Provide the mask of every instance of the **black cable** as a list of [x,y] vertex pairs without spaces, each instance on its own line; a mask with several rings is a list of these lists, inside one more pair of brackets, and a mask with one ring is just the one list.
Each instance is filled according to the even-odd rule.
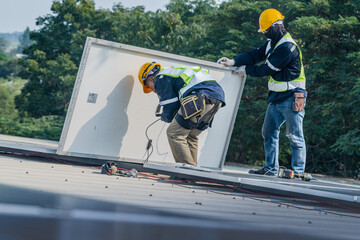
[[[146,145],[146,150],[148,155],[144,162],[144,163],[148,162],[149,157],[150,157],[153,152],[153,150],[152,139],[150,139],[147,133],[148,129],[157,122],[161,120],[161,118],[158,119],[153,122],[146,128],[145,133],[146,137],[148,140],[147,147]],[[149,152],[149,150],[151,147],[151,152]]]

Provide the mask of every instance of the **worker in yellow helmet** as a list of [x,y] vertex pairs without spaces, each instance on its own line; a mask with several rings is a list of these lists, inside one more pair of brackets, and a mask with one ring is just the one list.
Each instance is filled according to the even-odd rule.
[[[268,99],[268,107],[264,121],[262,130],[262,134],[264,139],[265,157],[265,165],[262,169],[256,170],[250,170],[249,173],[267,175],[276,175],[278,171],[279,165],[278,159],[279,135],[281,125],[286,122],[286,135],[290,141],[290,146],[292,150],[292,160],[291,165],[295,173],[300,174],[304,173],[306,158],[306,149],[303,131],[303,120],[305,113],[305,102],[307,95],[305,88],[306,81],[302,59],[302,54],[299,47],[286,30],[283,23],[284,16],[277,9],[267,9],[261,13],[259,20],[259,31],[267,38],[267,42],[261,46],[248,52],[242,54],[233,59],[223,57],[218,60],[218,63],[228,66],[234,66],[238,68],[232,72],[243,76],[248,75],[254,77],[259,77],[270,76],[268,83],[269,92]],[[256,64],[265,62],[259,65]]]
[[139,80],[143,88],[143,93],[148,93],[153,92],[157,94],[160,100],[160,104],[163,108],[161,119],[170,124],[167,130],[167,135],[170,147],[176,162],[197,166],[198,137],[201,132],[211,126],[214,117],[221,106],[225,106],[225,99],[224,92],[220,85],[208,74],[208,70],[197,67],[177,67],[161,68],[160,64],[155,62],[147,62],[141,66],[138,75]]

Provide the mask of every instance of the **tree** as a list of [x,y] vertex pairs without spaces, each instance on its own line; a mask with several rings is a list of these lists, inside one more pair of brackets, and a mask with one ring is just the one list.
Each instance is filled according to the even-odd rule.
[[25,31],[24,31],[22,35],[20,35],[19,39],[19,43],[20,43],[16,51],[16,52],[21,54],[25,48],[29,47],[33,42],[30,38],[30,30],[28,26]]
[[20,93],[20,89],[22,88],[25,83],[25,81],[19,78],[9,77],[8,79],[0,78],[0,103],[1,101],[0,110],[0,116],[5,117],[9,119],[13,119],[17,116],[17,112],[15,108],[14,97],[15,96]]
[[0,38],[0,52],[5,52],[8,45],[8,43],[4,38]]
[[[0,60],[0,77],[3,78],[7,78],[10,76],[17,76],[20,71],[20,66],[18,63],[18,59],[14,58],[9,59],[9,58],[6,57],[4,60]],[[1,57],[1,52],[0,55]]]
[[36,23],[41,29],[31,32],[30,37],[34,43],[23,51],[27,56],[22,62],[23,70],[20,75],[28,81],[21,94],[15,98],[17,107],[20,111],[22,115],[27,114],[34,117],[38,117],[46,115],[60,115],[64,116],[67,107],[69,103],[73,85],[76,77],[77,67],[80,61],[83,46],[87,36],[98,37],[106,37],[106,29],[100,31],[99,25],[106,17],[104,11],[95,11],[94,2],[89,0],[65,0],[61,1],[54,1],[51,8],[53,14],[38,18]]
[[9,58],[8,54],[5,52],[8,45],[8,43],[4,38],[0,38],[0,78],[6,78],[9,76],[17,76],[18,73],[20,69],[17,59],[11,58]]

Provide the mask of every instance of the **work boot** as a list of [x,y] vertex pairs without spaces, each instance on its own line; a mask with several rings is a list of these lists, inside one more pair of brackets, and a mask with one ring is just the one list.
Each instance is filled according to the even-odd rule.
[[262,175],[275,176],[275,174],[268,170],[266,170],[263,168],[256,170],[249,170],[249,174],[255,174]]

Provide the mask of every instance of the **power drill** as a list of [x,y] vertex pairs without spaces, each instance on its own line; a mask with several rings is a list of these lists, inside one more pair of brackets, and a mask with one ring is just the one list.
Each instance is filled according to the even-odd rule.
[[293,179],[294,177],[294,171],[289,169],[281,168],[280,168],[278,173],[278,177],[280,178]]
[[281,168],[280,168],[278,173],[278,177],[280,178],[293,179],[294,177],[302,179],[304,181],[310,181],[314,179],[311,174],[306,173],[300,174],[294,173],[294,171],[289,169]]
[[295,177],[297,177],[303,180],[304,181],[310,181],[314,179],[311,174],[305,173],[301,174],[295,174]]

